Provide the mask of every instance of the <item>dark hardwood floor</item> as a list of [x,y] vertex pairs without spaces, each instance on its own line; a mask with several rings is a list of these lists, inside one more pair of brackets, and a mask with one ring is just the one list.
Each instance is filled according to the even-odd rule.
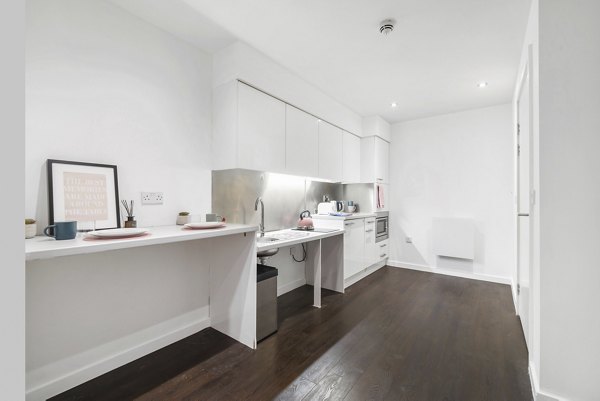
[[515,315],[509,286],[389,267],[385,267],[339,294],[323,291],[323,308],[312,308],[312,287],[302,287],[279,298],[280,331],[261,342],[254,351],[210,328],[57,396],[51,400],[356,400],[454,401],[532,400],[527,365],[527,352],[519,322]]

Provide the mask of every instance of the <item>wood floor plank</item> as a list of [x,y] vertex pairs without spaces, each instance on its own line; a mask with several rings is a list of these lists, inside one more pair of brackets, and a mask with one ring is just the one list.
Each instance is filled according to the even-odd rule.
[[52,400],[118,400],[159,401],[194,400],[374,400],[427,401],[532,400],[527,368],[527,352],[518,318],[515,314],[510,288],[504,285],[388,267],[384,267],[347,289],[345,295],[323,290],[323,308],[312,308],[312,287],[304,286],[278,298],[279,331],[258,344],[258,350],[251,350],[212,329],[205,330],[57,396]]

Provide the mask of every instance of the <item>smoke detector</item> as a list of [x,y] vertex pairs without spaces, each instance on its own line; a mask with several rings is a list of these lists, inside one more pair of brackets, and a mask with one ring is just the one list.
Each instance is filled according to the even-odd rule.
[[380,27],[380,33],[387,35],[393,31],[395,22],[393,19],[386,19],[381,22]]

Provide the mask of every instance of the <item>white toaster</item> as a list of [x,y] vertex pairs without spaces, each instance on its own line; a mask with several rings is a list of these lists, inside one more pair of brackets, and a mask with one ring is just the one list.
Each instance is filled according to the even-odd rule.
[[328,215],[332,210],[332,206],[330,202],[322,202],[318,204],[317,213],[318,214],[324,215]]

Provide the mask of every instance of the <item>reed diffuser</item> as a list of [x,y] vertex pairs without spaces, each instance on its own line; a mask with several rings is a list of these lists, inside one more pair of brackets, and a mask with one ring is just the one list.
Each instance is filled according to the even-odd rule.
[[133,213],[134,207],[134,202],[135,201],[131,200],[129,205],[126,200],[121,200],[122,203],[127,213],[127,219],[124,223],[124,227],[127,228],[135,228],[137,227],[137,223],[135,219],[135,217]]

